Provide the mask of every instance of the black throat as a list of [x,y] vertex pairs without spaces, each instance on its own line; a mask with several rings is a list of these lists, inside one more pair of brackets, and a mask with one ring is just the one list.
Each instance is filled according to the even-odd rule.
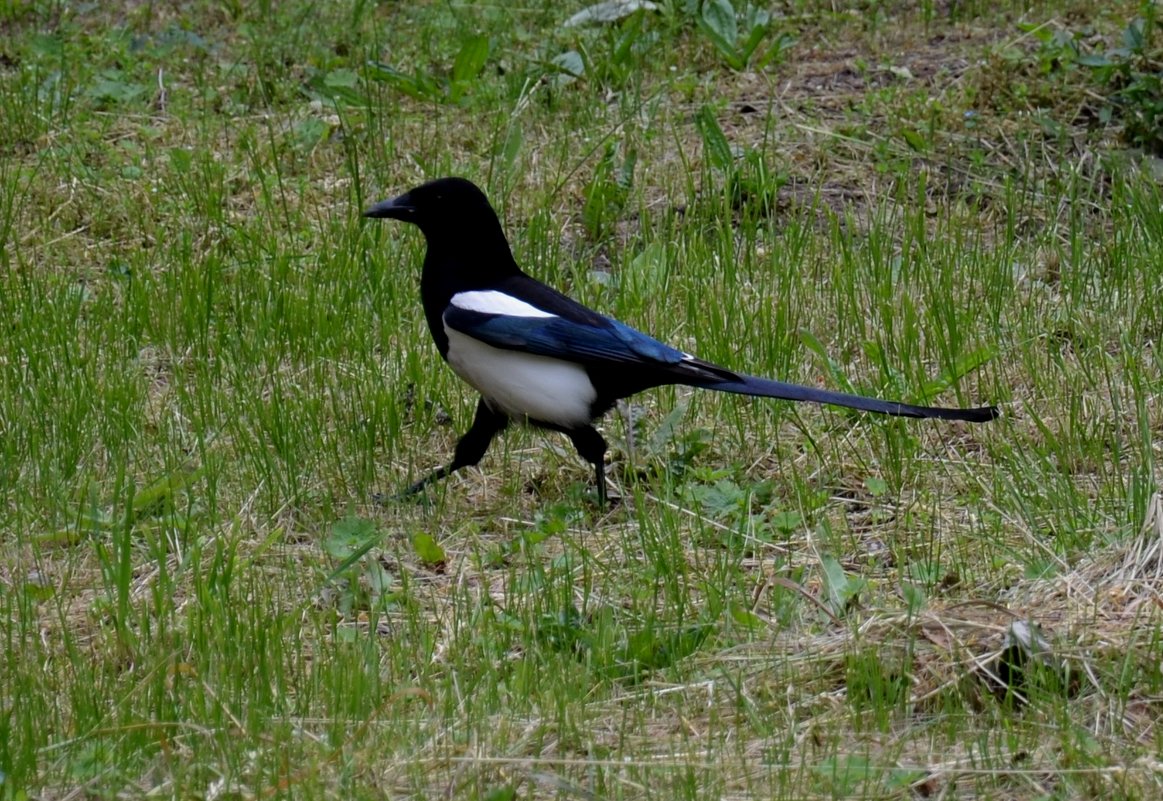
[[493,288],[508,278],[522,274],[513,257],[511,249],[494,214],[491,219],[481,221],[469,226],[444,226],[438,231],[431,231],[422,226],[427,245],[421,277],[421,299],[430,332],[442,357],[446,359],[449,345],[442,318],[444,311],[454,295],[461,292]]

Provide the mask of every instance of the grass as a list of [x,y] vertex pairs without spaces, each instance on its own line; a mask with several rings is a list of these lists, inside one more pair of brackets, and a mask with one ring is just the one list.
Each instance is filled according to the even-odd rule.
[[[741,15],[735,44],[687,2],[611,24],[565,27],[583,4],[198,3],[91,7],[9,0],[0,14],[0,798],[706,798],[1151,798],[1159,794],[1161,520],[1163,217],[1155,158],[1119,138],[1136,117],[1113,77],[1091,75],[1078,56],[1112,49],[1150,5],[1066,0],[1001,9],[982,3],[778,3],[761,44],[745,52],[753,16]],[[476,469],[437,485],[420,504],[371,502],[447,459],[476,402],[430,346],[418,302],[419,235],[358,218],[367,202],[451,172],[487,186],[522,265],[589,304],[713,361],[806,383],[944,405],[998,402],[1005,416],[989,426],[902,421],[675,389],[654,390],[605,420],[613,478],[627,502],[607,513],[593,507],[590,471],[560,436],[512,429]],[[1147,91],[1159,32],[1134,54],[1137,91]],[[1041,631],[1043,656],[1011,646],[1019,622]]]

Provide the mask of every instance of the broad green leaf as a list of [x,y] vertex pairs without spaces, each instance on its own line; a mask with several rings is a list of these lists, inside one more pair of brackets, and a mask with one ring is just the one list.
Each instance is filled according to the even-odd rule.
[[735,10],[729,0],[704,0],[700,19],[714,36],[725,44],[729,51],[733,53],[738,37],[738,30]]
[[1133,53],[1138,54],[1143,51],[1145,42],[1144,31],[1144,20],[1141,18],[1135,18],[1124,30],[1122,38],[1123,40],[1123,46]]
[[336,102],[341,101],[347,105],[361,107],[367,105],[367,98],[365,94],[360,88],[360,75],[349,69],[336,69],[321,77],[317,75],[310,83],[310,87],[320,95]]
[[627,61],[631,53],[633,46],[640,38],[643,30],[643,22],[645,15],[645,11],[639,11],[624,23],[622,31],[612,52],[610,60],[615,64],[622,64]]
[[455,60],[452,71],[452,81],[457,82],[466,82],[476,78],[480,73],[486,63],[489,53],[489,41],[487,36],[478,35],[469,38],[462,46]]
[[442,566],[446,561],[446,555],[444,551],[432,536],[424,532],[416,532],[412,538],[412,546],[421,562],[430,567]]
[[372,536],[376,531],[374,521],[357,517],[347,517],[333,524],[330,535],[322,544],[326,553],[334,558],[347,558]]
[[384,595],[390,591],[392,583],[392,577],[388,570],[383,567],[378,560],[369,560],[366,573],[368,581],[372,594],[377,598]]
[[368,75],[374,80],[388,84],[405,94],[419,100],[443,99],[444,93],[439,84],[429,76],[419,73],[408,75],[387,64],[376,62],[370,62],[368,66]]
[[757,71],[762,69],[772,62],[778,63],[784,53],[797,41],[795,37],[785,32],[780,34],[772,44],[767,49],[763,55],[754,66]]
[[816,772],[831,781],[832,790],[835,797],[851,797],[860,785],[876,776],[876,770],[866,757],[851,755],[840,755],[825,759],[815,767]]
[[132,510],[135,518],[163,514],[172,510],[174,496],[187,488],[201,477],[204,472],[200,469],[182,471],[160,478],[135,493],[132,502]]
[[[907,789],[926,778],[929,774],[927,771],[915,768],[893,767],[887,770],[887,783],[890,787],[902,789]],[[919,795],[917,792],[913,795]]]
[[330,71],[324,79],[324,84],[329,87],[355,88],[359,83],[359,76],[353,70],[343,68]]
[[[687,412],[690,402],[684,397],[678,400],[675,405],[655,430],[647,445],[648,452],[659,456],[667,449]],[[650,264],[655,257],[655,253],[659,252],[663,252],[661,246],[652,245],[631,263],[634,270],[641,270],[639,259],[649,259],[642,264]],[[656,246],[660,249],[652,254],[652,251]]]
[[1109,57],[1104,54],[1088,54],[1079,56],[1075,62],[1083,66],[1096,68],[1109,67],[1115,63]]
[[928,143],[924,136],[914,129],[910,128],[903,128],[900,133],[910,148],[918,152],[924,152],[928,150]]
[[381,536],[378,532],[376,535],[370,538],[358,547],[331,572],[324,583],[331,584],[341,577],[350,568],[357,562],[380,541]]
[[698,502],[702,509],[717,517],[721,517],[742,510],[749,497],[748,493],[732,480],[723,477],[711,485],[696,484],[686,486],[683,493]]
[[45,546],[60,547],[65,547],[74,545],[80,542],[82,538],[82,534],[76,530],[70,529],[56,529],[34,535],[34,540],[38,543]]
[[653,629],[642,630],[630,636],[626,644],[621,661],[632,675],[647,671],[651,671],[668,667],[695,652],[711,632],[711,626],[706,624],[698,624],[676,631],[660,631]]
[[910,562],[907,567],[907,574],[915,581],[920,582],[928,586],[934,586],[941,580],[942,568],[940,562],[927,559],[923,559]]
[[330,125],[323,120],[313,117],[309,117],[296,124],[293,129],[293,138],[297,147],[304,152],[310,152],[317,146],[330,131]]
[[513,171],[524,142],[522,128],[518,120],[513,119],[498,154],[502,172],[509,173]]
[[789,534],[800,528],[804,522],[803,516],[800,512],[794,511],[782,511],[771,514],[770,523],[772,527],[784,534]]
[[754,631],[764,628],[766,624],[760,617],[737,601],[732,601],[729,605],[729,613],[734,622],[744,628]]
[[704,105],[696,114],[695,121],[703,141],[705,157],[713,168],[728,174],[732,170],[734,159],[730,146],[726,137],[718,123],[713,112],[709,106]]
[[569,525],[569,512],[558,507],[554,507],[542,513],[538,513],[533,528],[526,531],[520,536],[520,541],[526,544],[535,546],[552,537],[559,536],[567,530]]
[[560,72],[575,79],[583,76],[585,71],[584,61],[581,56],[577,51],[570,50],[560,54],[552,59],[551,62]]
[[862,580],[849,577],[836,559],[828,555],[822,555],[820,559],[830,606],[835,614],[842,615],[864,587],[866,583]]
[[114,70],[109,70],[101,73],[95,82],[86,90],[85,95],[102,103],[119,103],[132,101],[147,93],[147,86],[122,79],[120,71]]
[[925,383],[921,389],[923,399],[935,398],[953,386],[964,376],[975,371],[993,359],[999,353],[994,346],[986,345],[957,357],[952,365],[932,380]]
[[1054,35],[1054,30],[1050,27],[1051,23],[1045,22],[1039,23],[1019,23],[1017,27],[1024,32],[1028,33],[1043,43],[1049,43],[1052,39]]
[[[633,258],[625,268],[617,274],[619,280],[632,289],[635,297],[639,296],[648,297],[665,290],[668,280],[669,272],[666,248],[660,242],[653,242]],[[646,443],[647,450],[652,453],[658,453],[660,448],[665,442],[656,443],[652,440]],[[662,434],[667,441],[673,433],[673,428],[668,432]]]
[[910,615],[915,615],[923,609],[927,601],[927,596],[924,590],[920,585],[907,582],[901,582],[901,592]]
[[585,626],[585,620],[580,613],[574,606],[570,605],[556,613],[544,613],[538,620],[536,633],[539,640],[555,650],[564,651],[572,650],[584,645],[586,635]]
[[37,601],[43,601],[52,598],[55,593],[55,588],[53,584],[42,577],[38,574],[30,576],[23,584],[22,588],[25,595],[30,598]]
[[192,154],[190,150],[183,148],[171,148],[168,153],[171,166],[180,174],[185,174],[189,172],[192,165]]
[[769,31],[770,16],[767,11],[760,9],[755,9],[748,17],[749,32],[746,39],[738,50],[740,59],[745,67]]
[[490,790],[485,794],[485,801],[515,801],[517,797],[517,788],[513,785],[504,785],[506,786],[497,787]]
[[626,190],[631,189],[633,182],[633,175],[638,159],[637,150],[631,146],[626,154],[621,165],[616,172],[615,177],[615,182],[619,188]]
[[368,74],[375,80],[388,83],[395,86],[399,86],[413,83],[413,79],[409,76],[388,64],[380,62],[368,62]]
[[383,533],[377,529],[373,521],[356,517],[348,517],[335,523],[332,527],[331,535],[322,545],[330,557],[343,560],[327,578],[326,583],[333,582],[357,562],[382,539]]
[[616,212],[620,206],[619,193],[614,192],[611,177],[616,150],[612,142],[608,147],[604,156],[595,167],[594,173],[584,190],[585,200],[582,211],[582,220],[587,232],[591,237],[600,238],[603,232],[603,224],[608,216],[607,211]]
[[727,43],[700,21],[700,27],[715,46],[730,68],[737,71],[742,70],[745,65],[733,46]]

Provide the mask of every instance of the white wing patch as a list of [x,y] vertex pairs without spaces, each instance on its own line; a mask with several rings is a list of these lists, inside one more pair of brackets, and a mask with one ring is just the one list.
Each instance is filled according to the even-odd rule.
[[460,309],[479,313],[531,318],[549,318],[557,316],[540,309],[526,302],[496,290],[477,290],[457,293],[451,297],[451,304]]

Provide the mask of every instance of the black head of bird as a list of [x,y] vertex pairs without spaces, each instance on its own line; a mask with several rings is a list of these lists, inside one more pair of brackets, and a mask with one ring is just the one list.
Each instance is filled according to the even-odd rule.
[[396,197],[375,204],[363,212],[363,216],[370,218],[389,218],[416,225],[424,235],[429,251],[487,253],[491,250],[503,251],[511,259],[511,254],[498,218],[483,191],[469,180],[457,177],[447,177],[430,181]]

